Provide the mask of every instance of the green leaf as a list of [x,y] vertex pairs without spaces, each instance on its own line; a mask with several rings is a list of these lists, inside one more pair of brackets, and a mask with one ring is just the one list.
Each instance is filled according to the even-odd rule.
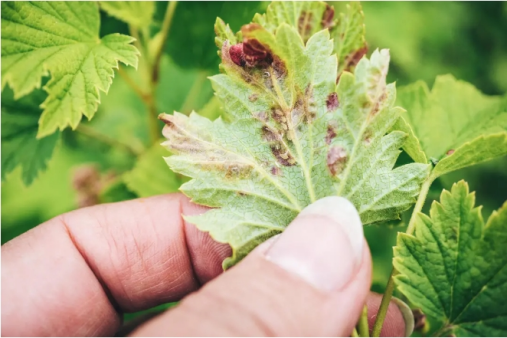
[[257,24],[244,26],[242,30],[243,44],[255,50],[249,61],[252,65],[239,66],[230,59],[230,46],[226,41],[222,48],[222,73],[211,78],[213,87],[224,108],[228,118],[227,122],[220,118],[213,122],[196,114],[188,116],[178,113],[160,116],[166,124],[164,135],[169,139],[164,144],[174,155],[167,158],[168,164],[174,171],[193,178],[180,189],[196,203],[218,208],[199,216],[186,218],[202,230],[207,231],[219,242],[229,243],[233,249],[233,256],[224,262],[224,268],[233,265],[261,242],[283,230],[305,206],[325,196],[338,195],[347,197],[358,209],[364,224],[383,221],[399,217],[400,212],[409,208],[428,173],[429,165],[414,163],[393,169],[405,137],[404,133],[398,131],[386,134],[395,122],[402,109],[394,107],[395,89],[393,84],[385,85],[389,56],[387,51],[374,52],[370,61],[365,58],[358,64],[355,74],[344,72],[337,87],[337,56],[332,54],[333,44],[327,29],[317,32],[304,43],[296,28],[283,22],[273,33]]
[[22,166],[22,177],[23,181],[26,185],[30,185],[37,176],[39,172],[45,169],[48,161],[51,157],[56,144],[60,137],[59,132],[41,140],[36,139],[38,127],[38,121],[41,111],[38,105],[46,96],[41,90],[37,90],[17,101],[14,100],[13,93],[10,88],[5,88],[2,93],[1,118],[2,135],[1,138],[1,150],[2,180],[4,180],[7,174],[14,170],[17,166]]
[[432,177],[438,177],[446,173],[459,169],[483,162],[502,156],[507,155],[507,132],[499,133],[480,136],[464,144],[458,148],[451,154],[438,162],[432,172]]
[[138,196],[128,189],[125,183],[121,177],[115,179],[101,190],[99,196],[99,203],[111,203],[133,199]]
[[252,22],[260,24],[268,30],[274,33],[278,26],[285,23],[297,29],[305,44],[312,35],[321,30],[326,28],[330,30],[330,34],[334,41],[333,52],[338,58],[338,77],[344,71],[351,71],[353,68],[366,53],[367,49],[365,38],[364,16],[360,2],[352,2],[346,6],[346,13],[340,13],[336,19],[334,8],[324,2],[314,1],[307,2],[303,1],[293,2],[277,1],[271,3],[264,15],[257,14]]
[[360,2],[351,2],[351,4],[347,6],[347,13],[340,13],[337,26],[334,30],[334,41],[335,45],[334,50],[337,54],[339,58],[339,69],[338,74],[340,74],[344,71],[350,71],[367,52],[367,46],[365,36],[364,14]]
[[110,15],[131,25],[141,28],[148,26],[151,22],[152,17],[155,10],[155,3],[152,1],[100,1],[100,7]]
[[123,179],[129,189],[134,192],[140,197],[147,197],[162,194],[176,192],[180,186],[184,181],[182,177],[173,172],[168,172],[163,157],[169,155],[168,151],[158,144],[156,144],[138,159],[133,169],[123,175]]
[[107,93],[114,74],[113,68],[118,67],[118,61],[137,67],[138,51],[130,44],[134,38],[118,34],[111,34],[100,39],[98,35],[100,22],[97,2],[2,2],[1,20],[2,24],[2,89],[8,83],[12,88],[16,99],[40,87],[42,77],[51,74],[51,78],[44,87],[48,96],[41,106],[44,110],[39,121],[39,129],[37,137],[42,137],[52,134],[58,129],[62,130],[68,125],[75,129],[84,114],[88,119],[92,118],[100,101],[99,90]]
[[507,144],[504,140],[507,136],[507,98],[487,96],[483,94],[470,84],[456,80],[451,75],[438,76],[431,92],[424,82],[417,82],[401,89],[398,98],[398,103],[407,109],[407,113],[404,117],[408,125],[401,121],[396,125],[398,130],[406,131],[409,124],[413,133],[408,132],[411,140],[405,145],[405,150],[415,161],[426,162],[426,158],[438,162],[432,174],[435,178],[448,172],[507,154]]
[[395,254],[394,265],[400,274],[394,277],[399,290],[415,305],[421,308],[423,312],[441,321],[444,325],[438,333],[443,336],[507,336],[507,308],[504,304],[507,300],[507,216],[507,203],[491,215],[485,226],[480,207],[474,207],[476,196],[468,191],[468,184],[462,181],[452,186],[451,192],[443,190],[440,201],[432,204],[429,217],[423,214],[417,215],[416,226],[416,235],[399,234]]

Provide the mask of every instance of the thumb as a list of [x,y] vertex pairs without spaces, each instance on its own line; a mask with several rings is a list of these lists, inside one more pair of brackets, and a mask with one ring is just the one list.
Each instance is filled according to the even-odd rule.
[[178,306],[140,327],[134,334],[143,336],[154,335],[199,336],[325,336],[330,335],[349,336],[356,324],[369,291],[371,279],[371,262],[360,219],[355,207],[346,199],[339,197],[326,197],[305,208],[282,234],[262,244],[240,263],[183,300]]

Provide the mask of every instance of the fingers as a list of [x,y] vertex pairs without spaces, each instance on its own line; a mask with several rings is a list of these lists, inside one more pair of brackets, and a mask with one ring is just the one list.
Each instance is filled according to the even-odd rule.
[[[389,305],[385,320],[380,335],[382,337],[402,337],[409,336],[412,334],[414,326],[414,321],[412,313],[410,309],[406,304],[393,297]],[[368,319],[369,327],[372,328],[375,322],[382,298],[383,295],[371,292],[367,300],[368,314]]]
[[337,197],[328,197],[315,203],[303,211],[280,236],[263,244],[236,266],[209,283],[200,290],[184,299],[175,309],[163,314],[139,328],[134,334],[145,336],[173,335],[180,336],[245,336],[325,336],[330,335],[349,336],[358,319],[369,291],[371,279],[371,260],[368,248],[363,236],[361,223],[356,210],[347,200]]
[[202,213],[205,209],[192,204],[180,194],[173,194],[81,209],[51,220],[2,246],[2,333],[8,335],[113,335],[120,322],[119,311],[135,311],[165,302],[177,300],[220,273],[222,260],[230,255],[230,247],[215,242],[206,234],[200,232],[192,225],[186,224],[181,217],[182,212],[187,215]]

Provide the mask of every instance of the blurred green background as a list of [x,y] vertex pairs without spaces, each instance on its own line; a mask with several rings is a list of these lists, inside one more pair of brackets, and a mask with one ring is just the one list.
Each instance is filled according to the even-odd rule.
[[[142,165],[150,166],[152,174],[142,178],[132,178],[130,185],[125,184],[124,174],[130,171],[137,162],[136,157],[124,149],[97,140],[96,134],[140,148],[147,147],[149,143],[146,107],[122,78],[117,75],[107,95],[102,94],[99,110],[92,121],[84,123],[89,129],[87,134],[65,130],[45,171],[28,187],[23,184],[19,168],[8,175],[1,188],[1,239],[4,243],[35,226],[57,215],[74,209],[89,202],[94,203],[120,200],[177,190],[180,180],[176,178],[167,178],[170,174],[161,157],[162,151],[154,150],[151,158],[147,154]],[[487,94],[494,95],[507,93],[507,3],[502,2],[363,2],[369,54],[376,48],[390,48],[392,60],[388,79],[402,86],[421,79],[432,85],[436,75],[450,73],[457,78],[470,82]],[[183,2],[178,4],[162,60],[161,81],[158,88],[156,102],[159,112],[181,111],[188,114],[192,109],[216,112],[216,102],[207,103],[213,95],[207,76],[218,73],[218,59],[214,42],[213,24],[218,15],[235,30],[248,23],[256,12],[264,12],[268,2]],[[446,175],[433,184],[428,200],[437,199],[443,187],[447,188],[460,179],[468,180],[471,190],[477,191],[477,203],[482,204],[485,218],[507,199],[507,158],[500,159]],[[395,235],[402,227],[385,228],[369,227],[366,231],[374,259],[374,290],[382,291],[391,269],[392,246],[395,242]],[[101,12],[101,36],[113,32],[129,33],[127,25]],[[167,3],[157,2],[153,24],[148,28],[152,34],[160,28]],[[332,2],[339,12],[347,3]],[[124,68],[135,79],[137,75],[134,70]],[[149,190],[140,180],[152,184]],[[89,189],[92,183],[97,189]]]

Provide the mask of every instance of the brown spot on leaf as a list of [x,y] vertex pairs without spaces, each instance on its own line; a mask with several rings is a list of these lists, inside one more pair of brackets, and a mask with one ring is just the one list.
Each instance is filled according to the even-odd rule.
[[292,157],[290,153],[285,147],[278,143],[276,144],[272,144],[271,146],[271,150],[278,162],[284,166],[291,166],[296,164],[296,160]]
[[168,115],[166,114],[159,114],[158,117],[159,121],[160,120],[169,127],[173,127],[174,125],[172,121],[170,120]]
[[264,123],[268,122],[268,116],[266,112],[265,111],[261,111],[253,114],[255,118]]
[[245,58],[245,56],[243,50],[243,43],[239,43],[230,47],[229,51],[229,55],[231,59],[235,64],[239,66],[244,67],[246,63]]
[[323,14],[321,23],[323,28],[330,28],[333,26],[334,26],[333,20],[335,12],[334,7],[333,7],[328,4],[326,4],[326,9]]
[[387,95],[385,90],[380,96],[376,101],[371,111],[371,115],[373,116],[377,114],[379,112],[380,108],[380,104],[385,100]]
[[246,193],[241,191],[237,191],[237,195],[242,197],[248,195]]
[[[226,173],[225,177],[230,179],[235,178],[247,178],[250,174],[252,170],[253,169],[249,166],[241,163],[225,163],[223,169]],[[217,166],[219,165],[217,162]]]
[[447,151],[446,154],[447,156],[448,154],[448,156],[453,154],[455,151],[454,149],[451,149]]
[[327,111],[330,112],[336,110],[339,106],[338,96],[336,92],[332,92],[328,97],[326,101]]
[[263,138],[270,143],[276,141],[276,142],[280,141],[280,135],[273,130],[269,127],[267,126],[263,126],[262,129],[261,128]]
[[339,174],[343,169],[347,160],[347,155],[345,149],[339,146],[331,146],[328,152],[327,159],[327,164],[330,171],[333,176],[335,176]]
[[270,170],[271,174],[275,176],[277,176],[281,175],[281,170],[280,168],[276,166],[272,166]]
[[285,64],[279,57],[275,56],[273,56],[273,61],[271,64],[274,74],[277,77],[275,78],[280,78],[286,75],[287,72]]
[[243,48],[244,58],[248,66],[253,67],[258,66],[265,67],[272,63],[273,58],[269,49],[263,45],[256,39],[245,39],[243,43]]
[[256,93],[252,94],[248,97],[248,98],[250,102],[255,102],[258,98],[258,94],[254,94]]
[[347,71],[351,71],[357,64],[367,52],[368,48],[365,44],[364,46],[357,50],[349,54],[345,59],[345,66],[344,70]]
[[328,125],[326,137],[325,142],[326,140],[326,144],[330,145],[332,141],[337,135],[335,129],[330,125]]
[[304,41],[306,41],[309,37],[309,33],[311,32],[312,28],[311,21],[312,23],[313,14],[312,12],[302,11],[298,19],[298,30],[300,34]]

